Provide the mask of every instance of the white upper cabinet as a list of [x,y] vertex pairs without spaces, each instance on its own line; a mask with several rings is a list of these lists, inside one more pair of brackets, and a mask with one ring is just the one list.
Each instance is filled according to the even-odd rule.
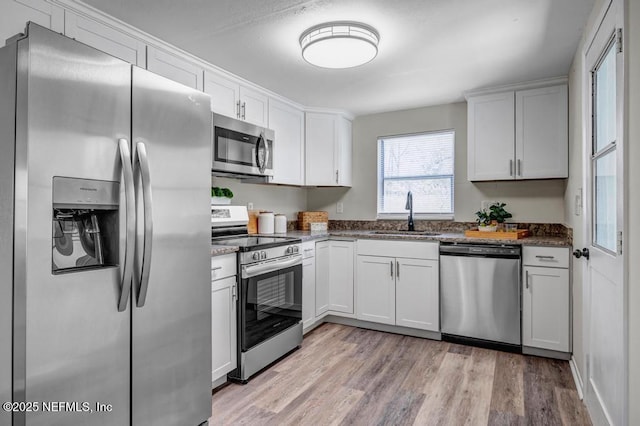
[[506,90],[495,93],[484,91],[480,94],[468,96],[468,177],[470,181],[559,178],[568,178],[568,97],[566,84],[556,84],[549,86]]
[[352,127],[351,122],[339,114],[307,112],[305,122],[305,184],[312,186],[352,186]]
[[267,95],[258,91],[241,85],[240,88],[240,119],[257,125],[263,127],[268,127],[268,105],[269,99]]
[[493,94],[474,97],[468,100],[468,180],[490,180],[513,179],[514,155],[514,134],[515,130],[514,119],[514,91],[505,93]]
[[203,90],[204,69],[199,66],[179,56],[151,46],[147,46],[147,69],[152,72],[165,77],[182,84],[198,90]]
[[515,92],[515,114],[516,132],[515,136],[516,162],[516,178],[521,179],[554,178],[568,178],[568,92],[566,84],[549,87],[519,91]]
[[24,33],[28,21],[32,22],[60,33],[64,33],[64,10],[60,7],[52,4],[44,0],[3,0],[0,7],[2,11],[0,14],[0,40],[4,46],[4,41],[20,33]]
[[213,112],[252,123],[264,127],[268,127],[268,117],[269,99],[267,95],[257,90],[252,89],[242,85],[237,81],[205,69],[204,82],[204,91],[211,96],[211,108]]
[[269,102],[269,128],[275,131],[275,135],[274,176],[271,183],[294,185],[304,185],[304,112],[283,102],[272,99]]
[[97,21],[78,15],[65,10],[65,35],[78,41],[93,47],[120,59],[142,68],[146,68],[146,45],[141,41],[112,27],[106,25]]

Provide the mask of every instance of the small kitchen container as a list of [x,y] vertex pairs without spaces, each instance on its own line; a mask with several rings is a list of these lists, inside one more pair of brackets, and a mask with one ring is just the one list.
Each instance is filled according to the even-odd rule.
[[285,234],[287,231],[287,220],[286,215],[282,214],[276,214],[274,217],[274,232],[278,234]]
[[258,233],[263,234],[274,234],[274,214],[271,212],[261,212],[258,217]]

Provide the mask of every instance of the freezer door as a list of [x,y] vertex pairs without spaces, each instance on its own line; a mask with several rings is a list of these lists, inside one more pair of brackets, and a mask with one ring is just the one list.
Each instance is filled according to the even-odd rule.
[[[29,24],[29,37],[18,42],[18,57],[15,169],[15,217],[13,383],[13,397],[15,401],[39,402],[39,411],[14,414],[14,425],[129,425],[130,403],[130,311],[118,312],[118,300],[121,294],[121,268],[125,251],[123,231],[112,240],[120,255],[114,266],[61,273],[53,273],[52,228],[53,178],[58,176],[115,182],[122,181],[118,138],[130,138],[130,65],[34,24]],[[121,207],[118,226],[123,230],[126,225]],[[54,404],[44,408],[45,402]],[[121,195],[120,207],[124,206]]]
[[132,139],[135,153],[134,164],[138,211],[138,235],[136,247],[138,266],[134,282],[132,367],[133,425],[198,425],[211,416],[211,386],[210,205],[211,112],[209,96],[144,70],[133,67]]
[[[16,50],[15,43],[0,49],[0,73],[3,77],[0,81],[0,247],[0,343],[0,402],[11,401],[12,395],[12,347],[10,343],[12,339],[13,269],[13,194],[14,186],[15,114]],[[11,411],[0,410],[0,425],[11,424]]]
[[440,255],[441,315],[441,332],[454,335],[517,345],[521,344],[520,331],[520,261],[516,259],[502,259],[498,258],[454,256]]

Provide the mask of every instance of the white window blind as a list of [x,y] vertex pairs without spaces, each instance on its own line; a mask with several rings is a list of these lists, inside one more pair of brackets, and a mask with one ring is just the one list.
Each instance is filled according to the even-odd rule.
[[406,207],[407,192],[412,191],[414,215],[436,215],[451,216],[454,212],[454,148],[455,132],[450,130],[417,134],[382,137],[378,139],[378,217],[389,217],[408,214]]

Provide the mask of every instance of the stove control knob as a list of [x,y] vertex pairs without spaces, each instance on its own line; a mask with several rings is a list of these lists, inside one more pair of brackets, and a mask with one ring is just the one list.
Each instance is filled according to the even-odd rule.
[[266,259],[267,257],[267,253],[265,251],[261,251],[260,254],[260,258],[262,259]]
[[286,254],[291,254],[292,252],[292,247],[287,247],[285,253]]
[[298,253],[299,251],[299,247],[297,246],[296,246],[292,247],[293,254],[294,253]]
[[252,259],[255,260],[260,260],[260,253],[258,252],[254,252],[252,256]]

